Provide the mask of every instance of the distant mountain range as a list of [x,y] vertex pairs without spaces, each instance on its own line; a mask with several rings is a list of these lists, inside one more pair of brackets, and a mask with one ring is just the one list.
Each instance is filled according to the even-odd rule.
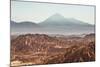
[[75,33],[93,33],[94,31],[94,25],[89,24],[79,20],[72,18],[66,18],[63,16],[59,14],[55,14],[49,17],[44,21],[40,23],[36,24],[38,23],[26,21],[22,22],[18,22],[20,23],[11,20],[10,24],[11,22],[11,33],[18,33],[16,32],[21,33],[45,33],[50,34],[48,33],[56,34],[60,34]]
[[72,25],[76,26],[74,25],[91,25],[87,23],[85,23],[83,22],[73,18],[66,18],[63,16],[59,14],[54,14],[54,15],[46,19],[44,22],[40,23],[41,25],[45,25],[49,26],[50,25],[57,26],[60,25],[58,26],[64,25],[68,25],[66,26],[70,25],[72,26]]

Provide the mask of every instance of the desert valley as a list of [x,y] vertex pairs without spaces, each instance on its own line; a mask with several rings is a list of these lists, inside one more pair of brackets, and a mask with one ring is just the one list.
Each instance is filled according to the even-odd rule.
[[29,66],[36,65],[52,64],[71,63],[86,62],[90,62],[95,61],[95,8],[94,6],[69,4],[61,4],[49,3],[45,3],[26,1],[11,1],[11,11],[10,30],[10,37],[11,51],[10,55],[11,67]]

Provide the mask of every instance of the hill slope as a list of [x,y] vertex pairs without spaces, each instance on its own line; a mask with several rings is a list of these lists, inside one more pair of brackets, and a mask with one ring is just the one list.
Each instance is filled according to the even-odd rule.
[[13,67],[13,62],[15,61],[22,62],[16,65],[18,65],[18,66],[22,65],[39,64],[45,64],[64,63],[68,62],[66,63],[77,62],[82,62],[95,61],[95,41],[93,36],[92,38],[90,33],[90,36],[88,33],[88,37],[87,39],[87,35],[84,37],[80,38],[79,37],[77,41],[77,37],[73,37],[71,40],[71,38],[55,37],[51,37],[47,35],[43,34],[26,34],[24,35],[20,35],[16,38],[12,40],[11,41],[11,62]]

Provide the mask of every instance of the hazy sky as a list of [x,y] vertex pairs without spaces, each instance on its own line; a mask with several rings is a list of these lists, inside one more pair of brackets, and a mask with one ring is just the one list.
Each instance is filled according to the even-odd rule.
[[91,24],[94,24],[94,20],[95,16],[94,10],[95,10],[94,6],[88,6],[76,5],[72,5],[58,4],[43,3],[29,2],[14,1],[12,1],[11,4],[11,20],[18,22],[23,21],[30,21],[38,23],[45,20],[46,19],[51,16],[57,13],[58,13],[65,17],[66,18],[75,18],[79,20],[84,21]]

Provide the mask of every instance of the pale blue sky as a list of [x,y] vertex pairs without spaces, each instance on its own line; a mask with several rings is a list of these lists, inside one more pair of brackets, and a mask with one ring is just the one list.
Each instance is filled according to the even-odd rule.
[[24,21],[30,21],[38,23],[43,21],[47,18],[57,13],[61,14],[62,15],[66,18],[75,18],[82,21],[92,24],[94,24],[95,13],[94,12],[95,8],[94,6],[90,6],[76,5],[58,4],[43,3],[29,2],[16,1],[12,1],[11,4],[11,20],[13,20],[17,22]]

